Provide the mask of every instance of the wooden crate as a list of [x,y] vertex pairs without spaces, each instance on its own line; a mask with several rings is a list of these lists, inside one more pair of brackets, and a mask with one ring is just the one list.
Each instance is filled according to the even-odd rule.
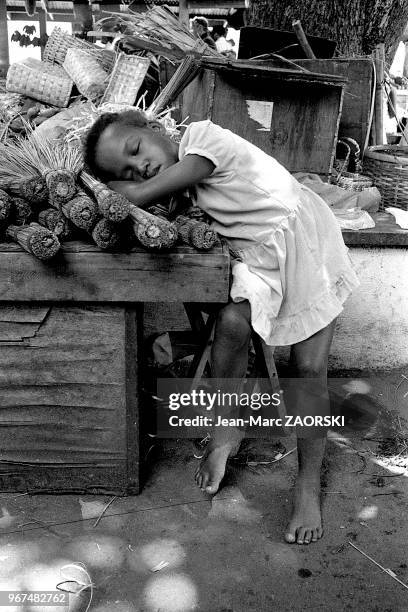
[[210,119],[215,123],[231,130],[254,144],[277,159],[291,172],[314,172],[327,177],[332,170],[343,98],[345,77],[254,65],[240,60],[224,66],[214,61],[206,61],[206,66],[199,75],[183,92],[182,114],[189,122]]
[[140,485],[140,359],[143,355],[143,302],[227,302],[229,290],[229,256],[225,247],[219,244],[210,252],[203,254],[183,245],[170,253],[152,253],[136,249],[129,253],[108,254],[89,244],[66,243],[62,253],[49,263],[40,262],[13,244],[0,244],[0,490],[57,493],[105,493],[121,495],[138,493]]
[[356,140],[363,152],[368,129],[372,95],[373,67],[371,57],[362,58],[302,60],[295,60],[298,64],[314,72],[329,73],[347,77],[339,130],[339,136],[347,136]]

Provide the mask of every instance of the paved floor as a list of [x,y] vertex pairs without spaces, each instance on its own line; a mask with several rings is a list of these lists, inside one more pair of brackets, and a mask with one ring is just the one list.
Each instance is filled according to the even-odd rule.
[[[281,537],[290,512],[291,489],[296,471],[296,451],[271,464],[261,463],[295,447],[295,437],[276,440],[252,443],[252,466],[233,461],[223,488],[214,498],[200,492],[193,483],[193,474],[197,464],[189,441],[167,441],[159,444],[152,455],[151,469],[141,495],[129,498],[116,498],[96,527],[95,520],[111,498],[86,496],[37,496],[0,494],[0,590],[54,590],[56,584],[72,592],[70,610],[101,612],[188,612],[231,612],[314,611],[405,612],[408,608],[408,590],[354,549],[348,542],[353,543],[404,582],[408,584],[408,515],[407,511],[408,463],[403,434],[406,412],[402,372],[395,372],[364,387],[360,382],[347,381],[349,425],[342,432],[330,435],[323,473],[323,511],[325,535],[317,544],[307,546],[287,545]],[[0,610],[59,612],[67,607],[20,605]]]

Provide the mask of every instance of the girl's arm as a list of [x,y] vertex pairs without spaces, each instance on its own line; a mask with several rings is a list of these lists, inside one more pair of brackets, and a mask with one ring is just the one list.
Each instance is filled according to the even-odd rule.
[[122,194],[130,201],[134,204],[142,208],[175,192],[183,190],[196,184],[211,175],[216,166],[208,159],[199,155],[186,155],[184,159],[176,163],[152,178],[141,182],[127,181],[112,181],[107,185],[112,189]]

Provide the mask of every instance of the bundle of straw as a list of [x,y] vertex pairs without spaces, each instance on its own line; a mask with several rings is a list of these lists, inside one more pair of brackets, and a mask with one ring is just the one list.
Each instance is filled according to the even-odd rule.
[[35,131],[31,130],[30,138],[26,141],[22,141],[21,145],[24,149],[31,163],[37,163],[42,176],[45,178],[49,193],[49,201],[52,206],[60,207],[63,203],[72,199],[76,191],[76,179],[83,166],[83,160],[81,150],[77,146],[69,144],[59,139],[46,138]]
[[0,186],[13,195],[27,200],[30,204],[35,205],[47,202],[48,198],[48,191],[45,180],[38,171],[38,167],[29,162],[20,143],[0,144]]
[[130,216],[134,223],[134,233],[141,244],[147,248],[152,249],[169,249],[176,243],[178,236],[176,225],[160,217],[151,214],[133,205],[130,205]]
[[4,190],[0,190],[0,225],[4,225],[8,220],[10,215],[12,204],[12,200]]
[[183,243],[188,244],[199,250],[209,250],[213,247],[217,240],[217,235],[207,223],[202,222],[180,215],[175,219],[180,239]]
[[[186,54],[194,52],[200,55],[214,56],[218,58],[222,57],[216,50],[212,49],[201,40],[194,37],[190,32],[167,7],[154,6],[144,13],[114,13],[118,20],[120,25],[125,28],[124,42],[132,46],[148,50],[170,58],[183,58]],[[104,18],[98,23],[103,24]]]
[[82,182],[94,195],[97,201],[100,214],[111,222],[117,223],[122,221],[128,217],[129,213],[130,202],[122,195],[111,190],[105,185],[95,179],[87,173],[83,171],[80,176]]
[[62,204],[61,209],[65,216],[77,227],[88,231],[91,230],[98,218],[98,207],[96,203],[82,191],[79,191],[71,201]]
[[25,225],[33,218],[34,212],[30,204],[25,200],[21,198],[14,198],[12,204],[11,220],[13,224],[18,226]]
[[109,220],[104,218],[99,220],[92,231],[92,237],[94,241],[97,246],[104,250],[114,249],[119,245],[120,241],[120,234],[118,230],[118,225],[109,221]]
[[1,153],[5,152],[5,160],[0,160],[0,182],[3,177],[5,182],[13,175],[20,176],[20,180],[35,179],[39,175],[43,177],[47,186],[50,204],[59,207],[63,202],[68,201],[72,198],[76,190],[76,178],[83,165],[82,155],[79,148],[70,144],[38,134],[26,121],[25,124],[26,130],[29,135],[28,139],[21,138],[17,141],[6,145],[1,149]]
[[152,103],[149,107],[149,113],[156,114],[168,106],[172,101],[176,99],[189,83],[193,80],[200,70],[200,66],[193,55],[187,55],[182,61],[176,71],[167,84]]
[[14,225],[10,225],[7,229],[5,234],[20,244],[22,248],[40,260],[47,260],[55,256],[61,247],[59,241],[56,235],[37,223],[30,223],[29,225],[21,227]]
[[72,233],[72,229],[70,224],[67,218],[58,210],[54,208],[48,208],[41,211],[38,216],[38,220],[39,224],[53,232],[59,239],[64,240],[68,239]]

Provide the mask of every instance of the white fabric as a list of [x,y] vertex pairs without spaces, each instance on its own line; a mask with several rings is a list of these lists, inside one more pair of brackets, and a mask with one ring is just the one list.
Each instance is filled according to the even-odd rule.
[[408,211],[394,207],[386,207],[385,211],[393,215],[397,224],[402,228],[404,229],[408,229]]
[[196,186],[197,203],[212,219],[213,228],[227,239],[233,258],[231,297],[236,302],[247,299],[251,306],[251,322],[256,332],[270,345],[287,345],[302,341],[329,324],[342,311],[342,304],[359,282],[354,271],[336,219],[330,209],[322,199],[307,187],[301,185],[273,158],[235,134],[208,121],[201,121],[189,125],[180,143],[179,158],[192,154],[201,155],[212,161],[215,167],[213,173]]
[[226,51],[230,51],[232,48],[231,44],[227,42],[226,38],[222,36],[215,41],[216,48],[219,53],[225,52]]

